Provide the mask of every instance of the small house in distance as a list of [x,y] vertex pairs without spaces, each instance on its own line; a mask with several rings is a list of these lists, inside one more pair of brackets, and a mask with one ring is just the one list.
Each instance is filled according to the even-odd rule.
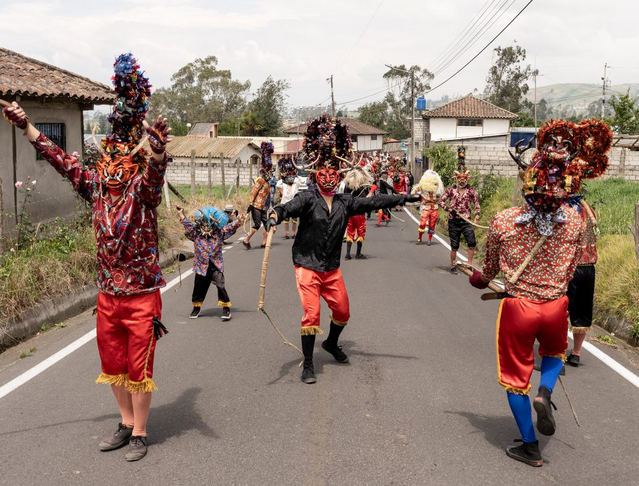
[[[28,114],[32,124],[69,154],[75,151],[81,154],[83,150],[83,111],[92,110],[94,106],[111,104],[113,100],[110,87],[82,76],[4,48],[0,48],[0,98],[8,102],[18,101]],[[36,223],[74,214],[77,207],[76,196],[69,184],[47,163],[41,160],[34,149],[20,131],[8,123],[0,121],[0,177],[3,189],[2,200],[3,205],[2,216],[13,215],[3,219],[3,229],[9,229],[14,225],[21,208],[23,197],[20,189],[15,187],[16,182],[37,181],[29,207],[31,221]]]
[[430,143],[443,141],[454,143],[486,144],[493,145],[507,145],[511,121],[519,117],[517,115],[470,94],[464,97],[448,103],[435,109],[424,111],[422,115],[422,129],[425,139],[430,139]]

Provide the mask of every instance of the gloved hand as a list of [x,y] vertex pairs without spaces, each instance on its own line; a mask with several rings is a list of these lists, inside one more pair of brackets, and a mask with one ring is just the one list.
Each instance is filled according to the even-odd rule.
[[3,109],[3,115],[6,120],[13,125],[22,130],[26,130],[29,124],[29,119],[26,114],[22,108],[17,102],[13,102],[11,106],[8,106]]
[[277,225],[277,221],[274,216],[270,216],[264,224],[265,230],[268,232],[274,227]]
[[469,283],[474,287],[480,289],[484,289],[488,287],[488,282],[484,281],[482,277],[482,272],[478,271],[479,270],[474,270],[472,276],[469,277]]
[[449,211],[451,215],[455,218],[458,217],[458,214],[456,210],[454,209],[452,209]]
[[418,194],[409,194],[405,196],[405,202],[418,202],[421,200],[421,196]]
[[159,115],[152,126],[150,127],[146,121],[143,122],[147,135],[148,140],[152,150],[155,154],[162,155],[165,151],[166,145],[170,139],[169,135],[171,131],[167,119]]
[[253,206],[251,205],[250,204],[247,208],[246,214],[247,213],[251,213],[253,209]]

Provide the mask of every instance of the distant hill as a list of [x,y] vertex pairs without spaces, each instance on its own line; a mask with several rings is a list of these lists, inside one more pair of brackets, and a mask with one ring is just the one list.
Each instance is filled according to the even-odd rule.
[[[556,108],[560,106],[565,107],[569,106],[573,108],[578,112],[585,111],[589,104],[595,101],[601,101],[602,95],[602,86],[595,84],[573,83],[568,83],[564,84],[556,84],[538,87],[536,96],[537,102],[543,99],[548,103],[549,107]],[[639,96],[639,83],[624,84],[614,85],[606,89],[606,97],[607,101],[612,95],[624,95],[629,88],[631,96]],[[535,96],[532,87],[526,96],[528,100],[533,101]]]

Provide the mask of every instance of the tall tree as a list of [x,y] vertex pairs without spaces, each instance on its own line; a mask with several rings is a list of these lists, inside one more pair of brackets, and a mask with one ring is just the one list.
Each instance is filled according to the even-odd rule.
[[380,101],[378,102],[371,102],[359,107],[359,120],[362,122],[380,129],[386,130],[386,126],[388,115],[388,104],[384,101]]
[[150,116],[154,117],[161,113],[167,117],[172,124],[206,122],[230,122],[237,119],[239,115],[246,105],[245,97],[250,87],[250,81],[243,82],[233,79],[230,71],[217,69],[218,59],[214,56],[208,56],[203,59],[198,58],[174,73],[171,79],[172,83],[171,87],[158,89],[151,98],[151,105]]
[[635,98],[630,95],[630,90],[624,95],[615,95],[611,97],[610,104],[614,110],[614,117],[610,120],[613,130],[620,134],[639,134],[639,107],[636,106],[639,98]]
[[[410,129],[412,113],[411,96],[411,89],[414,95],[414,99],[423,94],[430,88],[429,81],[434,77],[427,69],[423,69],[416,65],[409,68],[403,65],[393,66],[382,76],[387,82],[389,90],[385,98],[388,108],[387,130],[390,136],[400,139],[406,138],[410,136]],[[411,85],[414,81],[414,87]]]
[[500,107],[515,113],[521,111],[530,104],[523,96],[530,90],[527,81],[534,72],[529,64],[522,68],[521,64],[526,58],[526,50],[519,45],[494,48],[495,60],[488,73],[484,95],[486,100]]
[[249,104],[243,118],[245,118],[247,122],[241,130],[246,135],[275,136],[280,135],[283,117],[286,108],[285,103],[285,91],[291,87],[286,80],[274,80],[270,75],[256,92],[255,97]]

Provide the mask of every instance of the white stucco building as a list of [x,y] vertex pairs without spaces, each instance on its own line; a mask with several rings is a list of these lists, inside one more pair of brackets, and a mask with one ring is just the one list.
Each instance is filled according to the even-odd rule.
[[475,97],[470,94],[464,97],[446,104],[436,109],[423,112],[422,117],[422,130],[426,137],[430,134],[430,143],[444,141],[494,145],[507,145],[511,121],[519,117],[517,115],[488,102]]

